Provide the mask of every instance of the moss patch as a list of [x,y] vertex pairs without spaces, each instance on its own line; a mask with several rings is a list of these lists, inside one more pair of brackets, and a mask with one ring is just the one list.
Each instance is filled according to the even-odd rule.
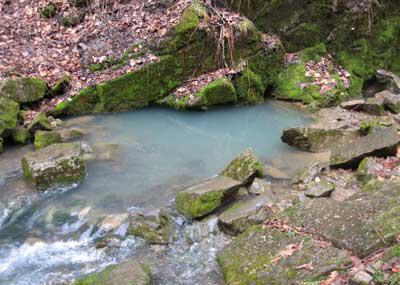
[[13,79],[6,79],[0,83],[0,97],[4,96],[9,98],[14,101],[21,103],[29,103],[38,101],[42,99],[45,95],[47,91],[47,87],[45,82],[41,80],[36,78],[26,77],[21,77]]

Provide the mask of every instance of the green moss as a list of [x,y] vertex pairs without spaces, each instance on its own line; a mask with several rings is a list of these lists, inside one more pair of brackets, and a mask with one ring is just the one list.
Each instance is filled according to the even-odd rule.
[[388,121],[377,119],[372,119],[364,121],[361,122],[359,130],[362,135],[367,135],[371,133],[375,128],[380,127],[388,127],[392,125],[392,123]]
[[37,149],[43,148],[52,144],[59,143],[63,142],[62,141],[62,138],[59,132],[55,131],[37,131],[35,134],[34,143],[34,147]]
[[13,79],[7,79],[2,82],[3,84],[0,90],[0,97],[2,96],[7,97],[16,102],[21,103],[29,103],[38,101],[42,99],[45,95],[47,91],[47,87],[46,83],[42,80],[37,78],[27,77],[21,77]]
[[390,249],[390,254],[392,257],[396,257],[400,258],[400,244],[398,244],[394,246]]
[[69,212],[62,210],[56,210],[53,215],[52,219],[52,223],[57,226],[61,226],[67,223],[72,223],[76,221],[77,219],[76,217],[72,217]]
[[247,68],[242,73],[239,78],[235,81],[235,85],[237,93],[238,101],[253,104],[258,104],[264,102],[264,91],[265,89],[262,80],[261,76],[256,74]]
[[40,14],[45,18],[50,18],[54,17],[57,13],[58,9],[56,5],[54,3],[50,3],[45,6],[45,7],[40,10]]
[[211,213],[221,205],[224,194],[222,191],[212,191],[200,195],[182,192],[179,192],[176,197],[176,207],[179,212],[184,215],[190,218],[200,218],[206,215]]
[[22,127],[18,127],[12,131],[12,137],[14,142],[18,144],[24,144],[28,143],[30,138],[30,134],[28,130]]
[[35,117],[28,126],[27,129],[29,132],[33,134],[34,133],[38,130],[51,130],[52,128],[50,123],[45,113],[41,113]]
[[17,114],[19,110],[19,104],[7,98],[1,97],[0,95],[0,137],[4,135],[5,132],[13,130],[16,127],[17,123]]
[[64,94],[70,85],[71,80],[70,76],[65,74],[66,75],[63,75],[61,79],[57,81],[53,87],[51,88],[50,92],[49,92],[51,96],[55,96]]

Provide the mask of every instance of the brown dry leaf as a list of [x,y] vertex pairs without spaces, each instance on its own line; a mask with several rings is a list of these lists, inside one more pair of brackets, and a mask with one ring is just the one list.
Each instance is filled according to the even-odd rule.
[[312,261],[306,264],[301,265],[295,268],[299,270],[305,269],[303,270],[313,271],[314,269],[314,268],[312,264],[313,263]]
[[321,282],[320,285],[333,285],[336,280],[338,280],[338,279],[340,275],[338,271],[333,271],[329,276],[329,278]]

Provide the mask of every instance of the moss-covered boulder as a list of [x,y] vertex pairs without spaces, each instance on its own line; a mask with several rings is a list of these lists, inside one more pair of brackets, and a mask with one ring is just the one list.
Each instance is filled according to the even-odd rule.
[[256,74],[248,68],[246,68],[235,81],[234,84],[236,89],[238,101],[243,103],[254,104],[258,104],[264,102],[264,97],[265,87],[263,83],[261,75]]
[[69,87],[71,83],[71,78],[69,75],[65,74],[54,84],[50,90],[49,94],[52,96],[54,96],[61,95],[65,93]]
[[374,178],[378,175],[375,174],[383,167],[379,165],[375,157],[365,157],[361,162],[358,167],[357,172],[356,174],[358,179],[365,183]]
[[261,164],[253,150],[251,148],[247,148],[247,149],[238,155],[235,159],[230,162],[220,174],[221,175],[240,181],[245,184],[251,183],[254,178],[263,176],[263,165]]
[[48,188],[56,186],[67,186],[72,184],[81,182],[85,176],[85,164],[82,158],[80,145],[66,142],[62,144],[53,144],[47,147],[28,154],[23,157],[21,162],[23,171],[25,178],[39,190],[45,190]]
[[340,269],[351,262],[347,256],[347,252],[333,247],[322,247],[310,237],[297,235],[293,233],[283,232],[280,229],[268,228],[258,225],[250,228],[234,240],[220,252],[217,258],[222,270],[226,284],[269,284],[273,285],[290,284],[306,284],[319,281],[321,277],[326,276],[332,271]]
[[52,127],[50,122],[48,118],[45,113],[40,113],[30,122],[27,128],[28,131],[32,134],[39,130],[49,131],[52,130]]
[[151,244],[167,244],[171,242],[173,238],[175,231],[175,225],[173,219],[165,209],[160,209],[153,214],[145,215],[138,214],[131,217],[130,220],[128,232],[131,235],[137,236],[145,239]]
[[368,135],[361,137],[353,142],[341,145],[332,149],[331,152],[330,163],[331,167],[357,167],[363,158],[370,156],[382,156],[395,155],[397,151],[396,147],[400,141],[400,137],[395,127],[377,127],[372,129]]
[[91,274],[83,278],[77,280],[72,284],[77,285],[111,285],[115,284],[122,285],[152,285],[152,276],[151,271],[149,267],[137,261],[133,260],[129,260],[123,262],[119,264],[109,266],[101,272]]
[[19,110],[19,104],[9,99],[4,97],[0,97],[0,137],[5,135],[5,133],[10,131],[16,128],[17,122],[17,114]]
[[6,97],[16,102],[21,103],[30,103],[38,101],[42,99],[46,95],[47,89],[46,83],[40,79],[36,78],[26,77],[21,77],[17,78],[11,78],[0,81],[0,97]]
[[296,147],[306,151],[319,152],[328,150],[336,146],[341,144],[350,142],[358,137],[358,132],[339,129],[306,128],[288,128],[284,129],[281,137],[282,142],[287,143],[288,145]]
[[178,212],[189,218],[201,218],[212,213],[226,202],[240,187],[242,183],[240,182],[224,176],[217,176],[198,184],[185,189],[177,193],[175,201]]
[[306,104],[310,104],[314,107],[326,107],[336,105],[350,98],[360,96],[363,84],[363,80],[349,73],[335,62],[327,53],[325,46],[321,44],[315,47],[304,50],[300,52],[290,61],[286,71],[281,74],[278,80],[276,88],[273,92],[273,96],[279,99],[304,102]]
[[196,109],[205,110],[209,106],[231,103],[237,103],[237,98],[235,89],[232,83],[229,79],[224,77],[217,79],[201,88],[199,92],[193,94],[189,93],[182,96],[178,96],[177,94],[172,94],[158,101],[159,104],[168,106],[177,109],[181,110],[190,109]]
[[16,127],[13,131],[12,129],[11,135],[14,143],[19,144],[27,144],[29,141],[31,137],[30,133],[29,132],[26,128],[19,126],[20,127]]
[[398,197],[400,193],[400,184],[392,182],[377,183],[374,187],[369,187],[369,191],[364,191],[356,194],[345,201],[336,201],[332,199],[313,199],[297,205],[289,209],[282,215],[284,220],[289,221],[290,226],[301,227],[306,232],[321,236],[330,241],[337,247],[348,249],[361,258],[366,256],[381,248],[396,242],[396,238],[400,233],[399,219],[400,215],[400,205]]
[[60,143],[62,142],[62,138],[59,132],[55,131],[38,131],[35,133],[34,140],[34,147],[37,149],[43,148],[52,144]]
[[316,198],[329,197],[331,194],[335,189],[335,184],[325,179],[318,179],[314,181],[313,181],[306,185],[306,188],[305,195],[310,198]]

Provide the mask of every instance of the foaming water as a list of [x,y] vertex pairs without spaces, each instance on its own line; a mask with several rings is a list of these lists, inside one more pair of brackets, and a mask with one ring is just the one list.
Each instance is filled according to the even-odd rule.
[[[204,112],[178,112],[166,109],[152,108],[127,113],[93,116],[73,119],[66,123],[88,130],[89,135],[84,138],[83,145],[90,145],[94,150],[101,148],[99,159],[88,163],[86,179],[82,184],[71,189],[60,189],[41,194],[35,192],[24,183],[19,166],[19,157],[31,149],[15,149],[0,158],[0,284],[63,284],[83,275],[124,259],[135,256],[151,265],[154,272],[155,284],[221,284],[222,279],[215,260],[216,254],[230,239],[218,231],[215,218],[201,222],[188,223],[176,216],[177,232],[176,241],[167,248],[150,247],[142,240],[131,237],[123,237],[126,233],[126,224],[122,225],[115,233],[120,236],[112,247],[96,248],[96,241],[99,236],[95,225],[106,215],[137,210],[144,211],[169,205],[177,189],[218,173],[230,160],[247,147],[252,147],[261,160],[282,160],[293,151],[280,142],[281,130],[286,127],[306,125],[311,121],[301,113],[284,105],[266,103],[262,105],[236,108],[219,108]],[[114,144],[110,150],[104,144]]]

